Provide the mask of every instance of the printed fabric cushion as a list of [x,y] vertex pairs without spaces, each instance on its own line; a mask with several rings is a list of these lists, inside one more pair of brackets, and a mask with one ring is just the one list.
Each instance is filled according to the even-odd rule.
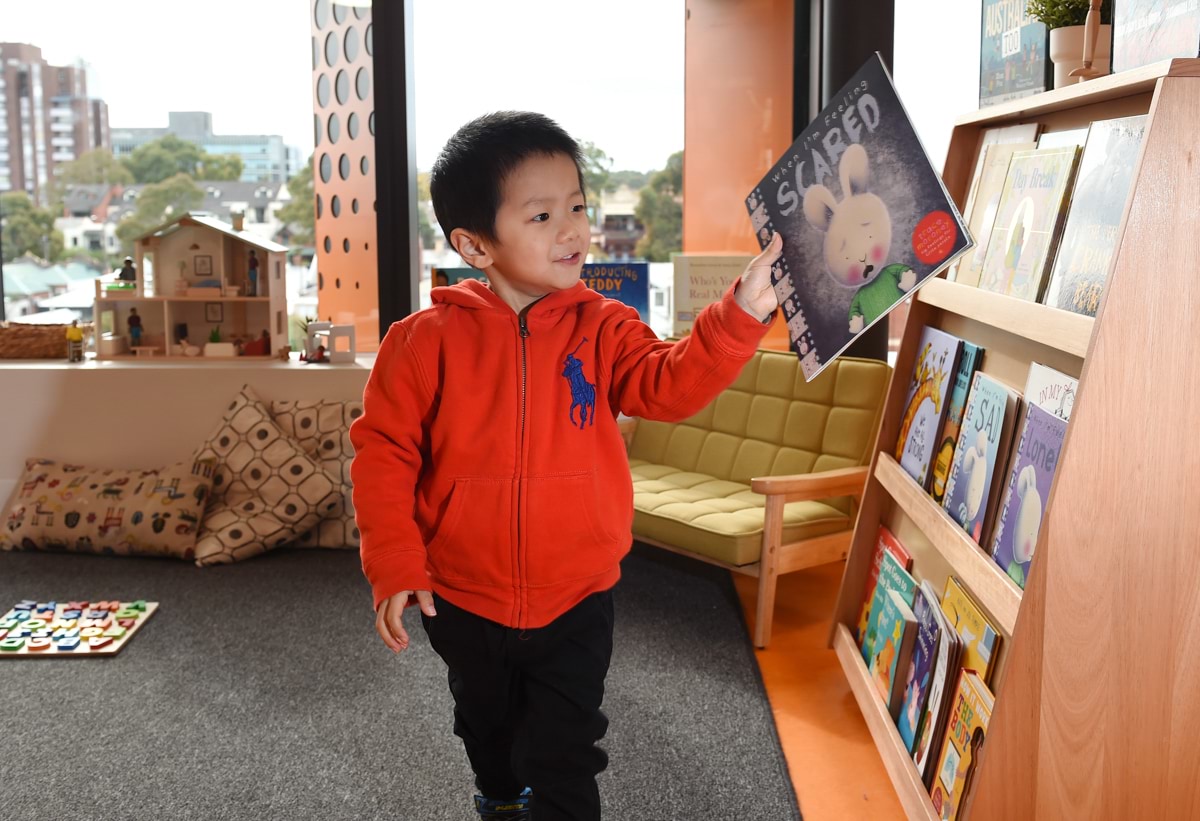
[[192,560],[216,464],[211,460],[186,461],[162,469],[136,470],[96,468],[41,459],[30,459],[4,514],[4,524],[0,537],[0,549],[54,549],[117,555],[162,556]]
[[340,495],[336,507],[313,528],[300,536],[292,546],[358,550],[360,542],[353,504],[350,468],[354,453],[349,436],[349,427],[363,412],[362,400],[342,401],[314,400],[280,400],[272,402],[271,411],[274,421],[311,456],[319,461],[326,472],[340,482]]
[[290,543],[335,509],[340,493],[339,484],[272,420],[266,406],[246,384],[228,406],[221,421],[205,444],[197,451],[196,458],[216,458],[211,501],[203,519],[195,550],[196,564],[202,566],[235,562]]

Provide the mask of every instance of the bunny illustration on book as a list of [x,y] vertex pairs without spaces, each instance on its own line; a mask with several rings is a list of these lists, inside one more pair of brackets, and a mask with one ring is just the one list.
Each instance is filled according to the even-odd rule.
[[[988,477],[987,465],[988,443],[986,432],[980,431],[975,444],[964,452],[962,464],[962,471],[968,484],[964,508],[960,520],[964,526],[968,526],[976,519],[981,507]],[[981,520],[970,532],[977,542],[981,537],[982,523]]]
[[1024,567],[1031,559],[1037,542],[1041,521],[1043,504],[1036,484],[1037,478],[1035,468],[1031,465],[1026,465],[1018,475],[1015,489],[1020,501],[1013,544],[1013,560],[1006,569],[1007,574],[1023,589],[1026,581]]
[[825,233],[824,256],[829,273],[839,285],[856,289],[849,311],[849,332],[858,333],[886,312],[916,284],[916,275],[910,266],[900,263],[885,265],[892,239],[892,222],[887,206],[880,197],[867,191],[869,162],[866,150],[858,143],[849,146],[842,155],[838,171],[844,199],[839,203],[826,186],[816,184],[806,190],[803,203],[805,217],[812,226]]

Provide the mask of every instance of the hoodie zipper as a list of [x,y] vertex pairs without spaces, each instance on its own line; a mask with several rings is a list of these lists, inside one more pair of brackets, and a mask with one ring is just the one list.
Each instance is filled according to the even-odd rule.
[[523,483],[527,403],[527,340],[530,335],[527,323],[527,314],[532,305],[527,306],[518,314],[519,332],[521,343],[521,378],[520,448],[517,465],[517,532],[516,559],[518,583],[517,598],[517,612],[516,625],[521,626],[524,620],[524,575],[522,561],[522,538],[523,532],[521,514]]

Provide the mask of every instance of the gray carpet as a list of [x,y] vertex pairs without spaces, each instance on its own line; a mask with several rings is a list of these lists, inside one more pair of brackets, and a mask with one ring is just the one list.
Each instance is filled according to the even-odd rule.
[[[170,560],[41,553],[0,553],[0,614],[23,598],[157,600],[161,607],[118,657],[107,659],[37,659],[0,661],[0,683],[5,703],[0,742],[0,817],[7,819],[393,819],[431,821],[473,818],[471,775],[459,741],[451,732],[451,704],[442,667],[411,612],[406,616],[413,645],[397,657],[375,635],[368,589],[353,552],[283,550],[237,565],[203,570]],[[616,642],[604,708],[612,723],[604,745],[612,759],[600,782],[607,819],[799,820],[794,795],[733,588],[726,572],[640,546],[627,558],[616,598]]]

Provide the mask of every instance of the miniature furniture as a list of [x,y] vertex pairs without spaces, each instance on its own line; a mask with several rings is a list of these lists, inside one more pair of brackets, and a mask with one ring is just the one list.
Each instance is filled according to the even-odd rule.
[[805,383],[795,353],[762,350],[755,354],[735,382],[697,415],[677,423],[635,420],[628,453],[634,485],[633,536],[638,540],[759,578],[754,643],[760,648],[769,644],[777,575],[843,559],[846,553],[875,435],[891,370],[880,361],[842,357],[811,383]]
[[[338,325],[328,322],[308,322],[306,329],[307,336],[306,349],[306,356],[313,357],[319,346],[324,346],[326,362],[354,362],[356,355],[356,334],[354,325]],[[344,340],[347,344],[339,345],[338,340]]]
[[1187,670],[1200,653],[1196,600],[1200,561],[1194,545],[1200,522],[1193,491],[1200,450],[1194,431],[1194,395],[1192,371],[1200,350],[1196,327],[1195,214],[1200,213],[1200,188],[1194,184],[1196,156],[1200,156],[1200,59],[1170,60],[987,108],[961,118],[954,128],[944,172],[945,187],[960,205],[965,201],[983,128],[1038,121],[1049,132],[1087,126],[1093,120],[1149,113],[1143,140],[1100,311],[1094,319],[935,278],[914,299],[896,364],[897,373],[911,372],[923,326],[932,325],[987,347],[982,370],[1020,390],[1033,360],[1081,378],[1025,590],[1021,591],[892,458],[906,387],[898,380],[890,390],[836,610],[831,642],[909,819],[939,819],[887,708],[878,697],[853,635],[880,523],[887,525],[913,554],[915,575],[939,586],[955,574],[1001,628],[1002,643],[992,679],[997,700],[974,778],[957,818],[981,821],[1080,818],[1183,818],[1195,816],[1195,738],[1200,729],[1200,698]]

